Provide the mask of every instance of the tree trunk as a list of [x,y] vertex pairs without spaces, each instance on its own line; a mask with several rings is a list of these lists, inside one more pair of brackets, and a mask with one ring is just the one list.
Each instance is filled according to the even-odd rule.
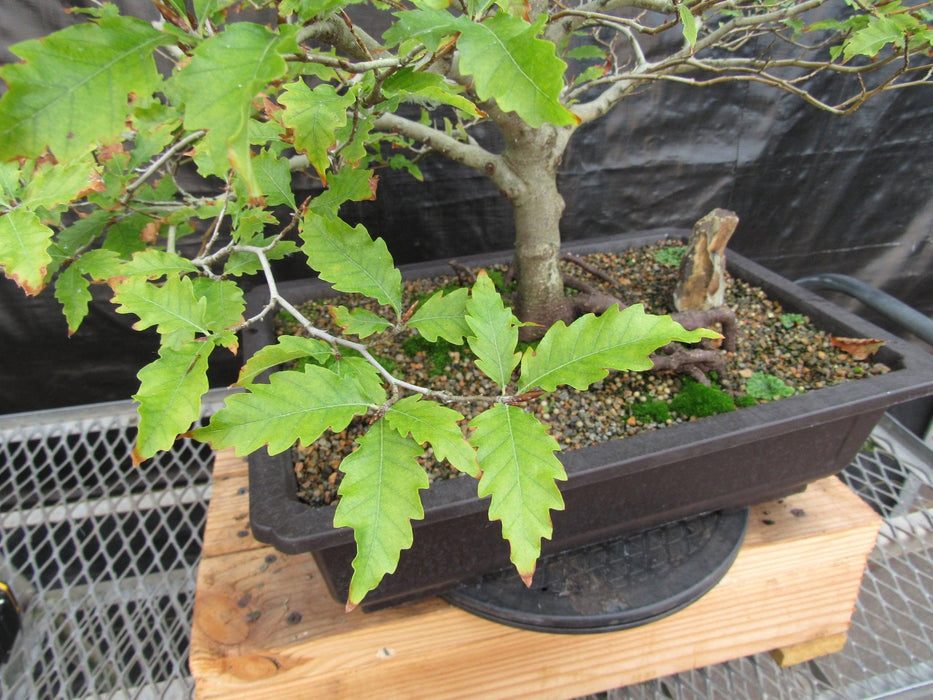
[[564,207],[564,201],[557,188],[557,167],[566,139],[559,139],[555,128],[547,126],[533,130],[523,123],[519,128],[505,132],[506,144],[503,159],[522,184],[519,189],[505,193],[513,206],[515,233],[515,249],[513,265],[518,285],[515,302],[516,313],[522,321],[542,324],[539,329],[529,328],[523,329],[522,337],[529,339],[540,336],[550,325],[559,320],[572,321],[572,306],[565,294],[561,271],[558,266],[560,251],[560,220]]

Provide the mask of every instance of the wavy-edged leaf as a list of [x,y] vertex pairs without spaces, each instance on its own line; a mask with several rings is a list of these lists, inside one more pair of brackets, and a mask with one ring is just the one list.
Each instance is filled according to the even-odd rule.
[[342,328],[345,334],[355,335],[362,339],[376,333],[382,332],[392,327],[391,323],[370,310],[361,308],[351,310],[341,306],[336,307],[330,306],[329,310],[336,324]]
[[112,286],[115,292],[113,300],[118,313],[132,313],[140,319],[132,327],[138,331],[155,326],[160,334],[164,336],[181,332],[187,338],[192,338],[197,334],[210,335],[207,320],[207,300],[196,295],[191,279],[187,277],[170,277],[162,284],[152,284],[139,276],[113,281]]
[[130,94],[145,102],[161,83],[153,57],[153,50],[160,45],[171,43],[170,37],[155,30],[146,22],[130,17],[104,17],[97,22],[72,26],[43,38],[14,45],[10,50],[25,61],[4,66],[0,72],[9,89],[0,100],[0,162],[17,156],[38,157],[49,148],[61,163],[87,152],[92,143],[116,141],[124,129],[131,108]]
[[[532,127],[539,127],[546,122],[560,126],[579,124],[579,119],[558,101],[564,86],[563,76],[567,65],[556,55],[553,43],[537,38],[542,26],[540,22],[533,25],[521,19],[502,12],[480,24],[460,17],[457,26],[461,33],[456,43],[460,53],[460,71],[474,77],[476,93],[483,100],[494,98],[503,111],[514,111]],[[546,20],[546,16],[541,14],[541,20]]]
[[302,22],[306,22],[329,13],[339,8],[366,1],[364,0],[282,0],[278,11],[283,15],[295,13]]
[[89,288],[90,282],[82,273],[77,264],[72,264],[61,271],[55,281],[55,297],[62,306],[68,328],[68,334],[72,335],[80,326],[88,311],[88,306],[92,298]]
[[539,421],[516,406],[508,406],[500,403],[477,415],[469,424],[475,429],[469,440],[476,448],[482,474],[478,486],[479,497],[491,496],[489,518],[501,521],[503,534],[510,544],[512,561],[526,585],[530,585],[540,551],[542,538],[550,538],[553,531],[550,510],[563,510],[563,500],[555,481],[567,480],[564,467],[554,454],[560,447]]
[[261,195],[261,189],[254,175],[249,145],[247,124],[254,98],[268,83],[285,75],[288,67],[279,51],[282,41],[281,37],[263,26],[247,22],[233,23],[198,46],[190,62],[174,77],[184,102],[184,125],[191,131],[203,129],[208,132],[197,149],[205,156],[198,161],[203,173],[224,177],[231,165],[242,175],[252,195]]
[[331,174],[327,182],[327,189],[312,200],[310,208],[315,213],[333,218],[337,216],[340,206],[349,201],[367,201],[376,199],[376,185],[378,178],[374,176],[372,171],[364,168],[346,168]]
[[469,296],[469,290],[462,288],[453,291],[445,295],[443,290],[436,292],[418,307],[408,322],[410,326],[416,328],[423,337],[430,342],[437,342],[438,336],[451,343],[459,345],[464,342],[464,337],[471,334],[471,329],[466,320],[466,306]]
[[340,219],[321,216],[309,211],[303,219],[300,235],[304,243],[301,249],[306,254],[310,266],[339,291],[360,293],[375,299],[381,304],[391,306],[397,314],[401,314],[401,274],[395,266],[384,241],[380,238],[372,239],[362,225],[352,227]]
[[54,232],[49,227],[45,226],[36,214],[20,207],[4,214],[0,214],[0,264],[6,276],[10,278],[29,295],[36,295],[45,287],[47,269],[52,260],[49,250]]
[[243,291],[238,284],[230,280],[223,280],[200,277],[193,280],[193,288],[195,295],[206,300],[207,309],[206,324],[211,331],[220,331],[228,329],[239,324],[244,320],[243,315],[246,306]]
[[351,580],[347,604],[348,611],[358,605],[369,591],[375,588],[386,574],[395,571],[401,551],[410,547],[413,540],[411,521],[425,517],[419,491],[429,487],[428,475],[415,459],[422,453],[421,447],[411,438],[403,437],[389,427],[380,418],[358,442],[359,448],[344,459],[340,466],[344,476],[338,491],[340,498],[334,518],[334,527],[352,527],[358,550],[352,564],[354,572]]
[[165,276],[171,276],[197,272],[197,267],[186,258],[177,254],[153,248],[148,249],[135,253],[130,261],[121,266],[120,271],[121,276],[139,276],[153,280]]
[[260,192],[264,195],[266,206],[288,205],[292,210],[296,209],[295,197],[291,187],[291,173],[288,161],[265,149],[252,159],[252,166],[255,180]]
[[330,344],[321,340],[296,336],[279,336],[277,344],[264,346],[249,358],[242,367],[236,384],[240,386],[249,386],[261,373],[280,365],[302,359],[309,358],[318,364],[322,364],[333,356],[334,351]]
[[23,191],[23,204],[32,209],[40,207],[51,209],[58,205],[70,202],[75,199],[91,185],[96,177],[99,183],[99,169],[90,154],[81,158],[62,164],[44,163],[37,168]]
[[433,9],[401,11],[395,14],[397,20],[383,35],[383,39],[389,46],[397,44],[410,39],[416,39],[422,42],[429,51],[436,52],[446,38],[454,35],[459,31],[456,18],[445,10]]
[[384,94],[389,98],[396,98],[400,100],[420,104],[445,104],[456,108],[474,117],[484,116],[471,101],[459,94],[462,89],[458,86],[450,84],[440,74],[417,71],[410,67],[406,67],[389,77],[383,85]]
[[466,304],[466,322],[472,333],[467,339],[470,348],[477,357],[476,365],[485,375],[494,381],[503,389],[509,383],[513,369],[517,366],[521,356],[516,350],[518,338],[518,329],[513,323],[513,313],[505,307],[493,283],[485,271],[480,271]]
[[344,94],[338,94],[333,86],[324,83],[311,90],[301,79],[287,85],[278,100],[285,108],[282,114],[283,124],[294,132],[295,147],[306,154],[311,164],[322,178],[329,165],[328,153],[337,143],[337,130],[347,123],[347,110],[354,104],[355,96],[352,91]]
[[209,342],[192,342],[177,348],[162,346],[158,359],[143,368],[138,374],[141,389],[133,397],[138,403],[139,422],[137,442],[133,452],[133,461],[137,464],[161,451],[170,449],[177,437],[188,430],[200,416],[201,398],[210,388],[207,377],[208,359],[214,346]]
[[538,387],[550,392],[563,383],[582,390],[607,376],[609,370],[625,370],[638,371],[650,369],[653,365],[648,355],[671,342],[695,343],[704,338],[719,338],[721,334],[705,329],[687,331],[668,315],[660,316],[645,313],[643,305],[637,304],[620,311],[616,304],[598,317],[590,314],[581,317],[568,326],[561,322],[554,324],[538,344],[536,351],[530,350],[523,356],[519,392]]
[[459,423],[464,417],[458,412],[433,401],[423,400],[417,396],[408,396],[395,403],[385,414],[385,420],[403,436],[409,435],[420,444],[428,443],[432,446],[435,457],[438,461],[446,459],[455,468],[474,477],[479,477],[479,467],[475,450],[464,437]]
[[195,438],[212,444],[216,450],[234,446],[238,455],[246,455],[267,444],[270,455],[288,450],[297,439],[310,445],[327,429],[337,432],[344,430],[354,416],[365,414],[372,405],[379,405],[385,401],[385,394],[380,386],[379,392],[364,393],[359,382],[348,381],[329,369],[316,365],[307,365],[303,371],[286,370],[271,374],[269,384],[251,384],[248,393],[236,394],[227,398],[225,407],[216,412],[208,425],[195,431]]

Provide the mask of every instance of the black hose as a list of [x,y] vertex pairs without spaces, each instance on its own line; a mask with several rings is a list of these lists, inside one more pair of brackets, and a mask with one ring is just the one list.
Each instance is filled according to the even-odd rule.
[[806,277],[796,280],[797,284],[812,290],[824,289],[844,293],[855,298],[868,307],[878,312],[919,338],[933,345],[933,320],[888,294],[864,282],[849,276],[835,273],[826,273]]

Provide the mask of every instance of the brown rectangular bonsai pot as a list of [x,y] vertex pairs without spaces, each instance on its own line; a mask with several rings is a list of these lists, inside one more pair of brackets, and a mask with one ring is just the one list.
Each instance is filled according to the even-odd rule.
[[[553,514],[554,538],[543,542],[543,553],[550,554],[699,513],[755,505],[801,490],[809,483],[841,471],[852,459],[883,413],[894,404],[933,393],[933,357],[737,254],[729,253],[730,274],[759,286],[788,311],[807,315],[821,329],[839,336],[889,339],[875,357],[894,371],[760,405],[559,454],[569,477],[561,486],[566,508]],[[398,569],[367,596],[365,607],[372,609],[435,593],[464,580],[509,566],[508,546],[501,536],[499,524],[487,521],[487,500],[477,499],[475,480],[464,478],[434,483],[423,495],[426,519],[414,523],[414,545],[402,553]],[[299,502],[292,460],[287,452],[271,457],[262,450],[250,456],[250,517],[253,536],[287,553],[311,552],[335,600],[345,602],[355,548],[351,530],[332,528],[335,506],[314,508]],[[681,231],[667,231],[641,237],[614,237],[567,246],[576,253],[615,251],[649,244],[665,237],[684,237]],[[279,291],[293,302],[334,294],[328,285],[317,280],[282,284]],[[247,356],[275,338],[271,320],[244,333],[244,348]],[[407,279],[450,273],[447,261],[406,266],[401,270]],[[509,253],[462,258],[459,262],[474,267],[508,261]]]

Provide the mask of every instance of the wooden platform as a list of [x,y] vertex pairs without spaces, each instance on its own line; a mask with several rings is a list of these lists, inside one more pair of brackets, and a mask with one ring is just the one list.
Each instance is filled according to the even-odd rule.
[[522,631],[483,620],[435,599],[374,613],[347,613],[328,596],[310,555],[285,556],[255,541],[248,532],[247,472],[245,461],[223,452],[217,459],[196,594],[190,663],[198,698],[498,698],[503,697],[570,698],[770,650],[785,666],[842,648],[868,554],[873,548],[881,519],[835,477],[818,482],[802,494],[754,509],[745,544],[727,577],[700,601],[668,618],[637,629],[595,635],[567,636]]

